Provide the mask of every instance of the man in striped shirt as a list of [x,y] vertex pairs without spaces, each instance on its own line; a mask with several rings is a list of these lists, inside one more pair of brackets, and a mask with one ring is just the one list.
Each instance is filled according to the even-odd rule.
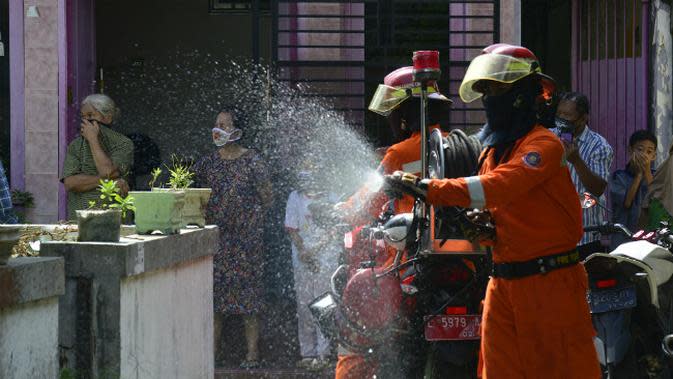
[[[579,200],[586,191],[598,199],[600,205],[589,208],[583,209],[583,226],[603,224],[607,219],[606,211],[603,207],[606,203],[604,194],[608,183],[613,156],[613,150],[605,138],[590,129],[587,125],[589,117],[589,100],[585,95],[575,92],[569,92],[561,95],[557,111],[557,125],[565,125],[572,136],[571,140],[561,135],[564,131],[562,127],[558,127],[553,130],[556,134],[561,136],[565,147],[565,158],[569,166],[572,180],[578,192]],[[599,236],[585,233],[578,246],[581,255],[587,255],[603,249],[600,244]]]
[[18,221],[16,216],[13,211],[12,201],[11,196],[9,185],[7,180],[2,162],[0,162],[0,224],[16,224]]

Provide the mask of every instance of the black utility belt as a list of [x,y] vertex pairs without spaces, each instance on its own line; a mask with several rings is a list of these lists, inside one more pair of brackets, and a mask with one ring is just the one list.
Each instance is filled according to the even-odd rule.
[[537,258],[522,262],[500,263],[493,263],[492,277],[496,278],[511,279],[516,279],[539,274],[544,274],[551,271],[571,266],[580,262],[580,256],[578,250],[574,249],[573,250],[559,254],[546,256]]

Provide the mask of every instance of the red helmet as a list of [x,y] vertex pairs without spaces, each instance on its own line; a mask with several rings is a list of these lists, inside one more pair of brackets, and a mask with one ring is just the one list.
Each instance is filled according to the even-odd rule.
[[[383,116],[387,116],[403,102],[412,96],[420,96],[421,92],[421,84],[413,81],[413,66],[407,66],[395,70],[384,77],[384,84],[379,85],[369,105],[368,109]],[[452,101],[440,93],[438,85],[435,81],[428,82],[428,99],[450,102]]]
[[459,93],[462,100],[467,103],[472,102],[483,95],[474,85],[479,81],[487,80],[510,84],[532,75],[538,76],[543,87],[543,96],[545,100],[549,100],[556,89],[556,84],[552,78],[542,73],[538,59],[533,52],[524,47],[502,43],[497,43],[483,49],[481,54],[473,59],[460,86]]

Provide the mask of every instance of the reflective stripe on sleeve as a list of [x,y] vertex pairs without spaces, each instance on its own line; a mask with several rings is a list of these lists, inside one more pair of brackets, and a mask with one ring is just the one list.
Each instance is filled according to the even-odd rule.
[[478,176],[474,176],[470,177],[466,177],[465,179],[470,197],[471,201],[470,208],[476,208],[481,209],[485,207],[486,202],[484,189]]
[[406,172],[414,174],[421,172],[421,160],[411,162],[407,163],[402,166],[403,171]]

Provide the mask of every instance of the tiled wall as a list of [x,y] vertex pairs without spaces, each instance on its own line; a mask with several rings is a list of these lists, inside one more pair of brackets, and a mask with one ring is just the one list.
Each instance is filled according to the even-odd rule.
[[[25,0],[24,5],[25,91],[25,186],[27,191],[33,193],[35,200],[35,207],[28,216],[32,223],[46,223],[58,221],[58,195],[59,185],[58,174],[59,170],[58,163],[59,122],[58,105],[59,100],[58,87],[59,52],[58,47],[58,0]],[[38,7],[39,17],[25,17],[28,7],[33,5]]]

